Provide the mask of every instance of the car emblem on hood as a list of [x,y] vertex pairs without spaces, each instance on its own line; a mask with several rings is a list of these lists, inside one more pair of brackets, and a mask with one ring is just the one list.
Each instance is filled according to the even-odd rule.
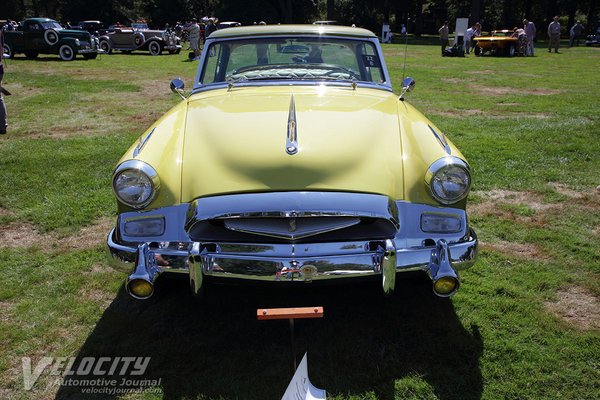
[[297,228],[296,218],[290,218],[289,221],[289,232],[294,232],[298,229]]
[[290,105],[288,119],[287,128],[286,151],[289,155],[295,155],[298,151],[297,135],[295,105],[294,98],[292,94]]

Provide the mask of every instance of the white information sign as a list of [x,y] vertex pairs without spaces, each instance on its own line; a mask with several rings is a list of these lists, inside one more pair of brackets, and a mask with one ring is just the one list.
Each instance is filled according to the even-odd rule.
[[458,18],[456,19],[455,32],[455,37],[454,42],[455,44],[459,43],[459,37],[463,38],[461,40],[460,38],[460,43],[464,43],[464,39],[466,35],[466,32],[468,28],[469,19],[467,18]]
[[392,43],[392,32],[390,28],[390,25],[386,23],[385,22],[382,26],[382,37],[381,42],[384,43]]
[[326,391],[315,387],[311,383],[308,376],[307,357],[306,352],[281,400],[322,400],[326,399]]

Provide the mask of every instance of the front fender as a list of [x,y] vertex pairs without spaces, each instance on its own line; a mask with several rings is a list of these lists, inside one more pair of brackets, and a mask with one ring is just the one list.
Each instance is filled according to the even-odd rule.
[[71,37],[67,37],[65,38],[60,38],[60,39],[56,45],[56,47],[61,48],[59,47],[66,44],[69,45],[74,49],[77,50],[81,48],[80,41],[81,43],[81,39]]

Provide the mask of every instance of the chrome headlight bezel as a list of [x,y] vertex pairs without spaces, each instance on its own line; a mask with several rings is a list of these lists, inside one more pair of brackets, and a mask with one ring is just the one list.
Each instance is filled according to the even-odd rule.
[[[454,156],[447,156],[437,160],[429,166],[425,176],[425,182],[428,189],[433,198],[440,203],[446,205],[454,204],[466,198],[470,192],[471,184],[471,175],[469,165],[463,160]],[[465,187],[464,191],[457,195],[452,197],[444,196],[444,194],[437,191],[435,183],[436,179],[443,173],[448,171],[450,169],[455,169],[456,172],[464,174],[460,179]]]
[[[156,170],[148,164],[139,160],[127,160],[117,166],[113,174],[112,184],[113,192],[119,201],[124,204],[135,209],[140,209],[145,207],[151,203],[156,197],[160,188],[160,181]],[[127,171],[133,171],[144,174],[151,186],[151,191],[148,197],[139,202],[135,202],[129,201],[121,196],[117,187],[117,181],[120,176]]]

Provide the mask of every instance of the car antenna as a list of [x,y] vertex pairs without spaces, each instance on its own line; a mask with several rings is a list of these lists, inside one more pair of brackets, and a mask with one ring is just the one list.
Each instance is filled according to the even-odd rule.
[[403,81],[406,76],[405,74],[406,68],[407,48],[408,38],[408,29],[410,18],[408,14],[407,16],[406,23],[405,28],[406,26],[406,31],[404,36],[405,42],[405,50],[403,68],[402,75],[402,79]]
[[414,88],[415,82],[412,78],[406,77],[405,73],[406,69],[407,45],[408,41],[408,34],[407,30],[410,19],[409,15],[407,15],[406,23],[405,28],[406,26],[405,41],[405,50],[403,67],[402,76],[402,90],[398,100],[404,101],[404,96],[406,92],[410,91]]

